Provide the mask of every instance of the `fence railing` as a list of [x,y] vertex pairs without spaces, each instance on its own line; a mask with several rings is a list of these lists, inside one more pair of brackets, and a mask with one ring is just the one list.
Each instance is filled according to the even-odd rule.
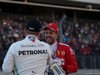
[[100,61],[100,56],[92,55],[79,55],[77,56],[76,57],[76,58],[79,70],[80,69],[100,69],[100,63],[99,65]]

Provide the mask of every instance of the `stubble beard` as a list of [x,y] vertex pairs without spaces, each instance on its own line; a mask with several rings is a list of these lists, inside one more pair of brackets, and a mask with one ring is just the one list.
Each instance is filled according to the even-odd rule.
[[52,38],[46,38],[46,42],[51,45],[54,44],[55,40],[56,41],[54,37],[54,39]]

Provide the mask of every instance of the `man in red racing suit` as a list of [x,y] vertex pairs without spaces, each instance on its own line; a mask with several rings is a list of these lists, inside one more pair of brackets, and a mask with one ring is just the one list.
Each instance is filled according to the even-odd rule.
[[73,73],[77,72],[78,68],[77,63],[75,58],[75,54],[71,47],[70,46],[66,44],[60,43],[57,41],[58,31],[58,26],[54,23],[49,23],[49,24],[45,26],[43,30],[45,30],[45,37],[46,41],[49,45],[51,49],[52,57],[54,60],[56,60],[54,59],[60,60],[61,64],[60,65],[62,68],[66,73],[66,75],[70,74],[68,73]]
[[56,58],[60,59],[61,61],[61,65],[63,69],[66,73],[66,75],[69,73],[77,72],[78,66],[77,68],[77,63],[75,58],[75,54],[71,48],[71,47],[65,44],[63,44],[58,42],[57,41],[58,45],[56,52]]

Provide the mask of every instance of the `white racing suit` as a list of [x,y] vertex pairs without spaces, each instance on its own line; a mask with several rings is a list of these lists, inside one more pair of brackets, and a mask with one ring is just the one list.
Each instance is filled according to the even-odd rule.
[[51,52],[48,44],[44,43],[45,42],[40,42],[37,38],[36,36],[32,35],[28,35],[24,40],[20,41],[17,42],[12,44],[9,49],[5,58],[2,66],[3,72],[7,75],[14,75],[12,72],[14,66],[15,66],[17,70],[19,75],[44,75],[45,68],[48,62],[48,64],[50,64],[52,60],[51,56]]

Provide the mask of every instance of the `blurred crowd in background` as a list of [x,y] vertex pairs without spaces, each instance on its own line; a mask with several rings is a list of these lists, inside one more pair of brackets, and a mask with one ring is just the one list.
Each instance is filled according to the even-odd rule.
[[[80,19],[79,18],[75,24],[73,20],[74,19],[65,19],[65,20],[62,25],[63,29],[62,27],[63,32],[63,36],[61,36],[63,39],[63,43],[70,45],[75,52],[76,56],[79,55],[94,55],[99,56],[100,54],[100,21],[91,21]],[[53,22],[57,24],[59,23],[59,18],[57,19],[56,17],[54,20],[54,18],[39,16],[41,17],[31,16],[26,16],[18,15],[4,14],[0,14],[0,52],[3,51],[7,51],[10,45],[15,42],[19,40],[21,40],[25,38],[26,32],[25,34],[25,29],[26,25],[29,20],[34,19],[38,20],[42,24],[42,28],[46,25],[51,22]],[[45,32],[41,31],[40,38],[41,41],[45,41],[44,37],[44,33]]]

